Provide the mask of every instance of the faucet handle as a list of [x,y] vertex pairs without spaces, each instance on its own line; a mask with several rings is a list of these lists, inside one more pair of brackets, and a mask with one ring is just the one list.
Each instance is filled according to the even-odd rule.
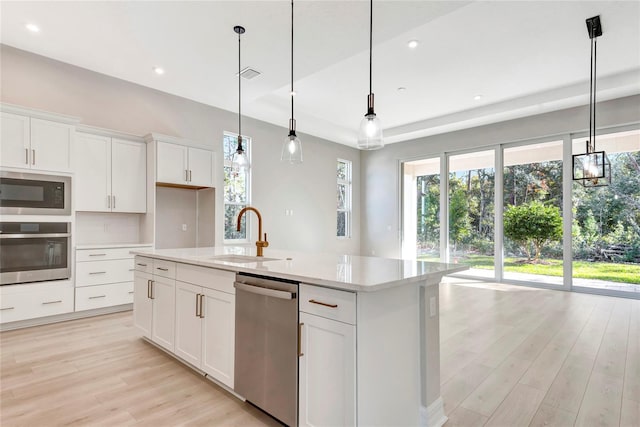
[[267,242],[268,242],[267,235],[267,233],[264,233],[264,241]]

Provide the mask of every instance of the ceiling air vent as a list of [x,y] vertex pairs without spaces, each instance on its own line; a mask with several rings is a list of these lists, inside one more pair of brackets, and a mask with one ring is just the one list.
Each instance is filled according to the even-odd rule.
[[241,77],[246,78],[244,79],[250,80],[262,74],[258,71],[249,67],[245,67],[240,73]]

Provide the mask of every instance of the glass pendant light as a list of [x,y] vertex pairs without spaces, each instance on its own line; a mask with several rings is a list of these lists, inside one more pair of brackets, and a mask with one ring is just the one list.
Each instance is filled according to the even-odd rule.
[[367,114],[364,117],[360,125],[358,136],[358,148],[368,150],[380,149],[384,146],[383,139],[383,135],[381,122],[374,112],[374,95],[372,91],[372,38],[373,16],[373,0],[370,0],[370,55],[369,59],[370,65],[369,75],[370,81],[369,89]]
[[293,0],[291,2],[291,91],[290,95],[291,99],[291,117],[289,121],[289,133],[283,143],[281,155],[281,161],[285,161],[293,164],[302,163],[303,159],[302,154],[302,144],[299,138],[297,137],[295,128],[296,124],[294,117],[294,96],[295,94],[293,84],[294,79],[293,76],[293,52],[294,30],[293,23],[294,25],[294,4]]
[[249,159],[242,145],[241,116],[241,38],[241,34],[245,33],[245,28],[241,26],[235,26],[234,30],[238,35],[238,94],[239,92],[238,101],[238,143],[236,151],[233,155],[232,160],[232,167],[234,174],[247,171],[250,167]]
[[585,187],[597,187],[608,186],[611,182],[611,165],[605,151],[596,151],[595,147],[596,131],[596,71],[597,49],[597,37],[602,35],[602,29],[599,15],[586,20],[587,27],[591,43],[590,97],[589,136],[586,142],[586,152],[583,154],[573,155],[573,180]]

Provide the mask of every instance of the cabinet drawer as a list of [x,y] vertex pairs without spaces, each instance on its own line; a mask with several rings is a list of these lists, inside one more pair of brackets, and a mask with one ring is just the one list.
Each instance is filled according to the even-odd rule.
[[179,263],[176,268],[176,279],[179,281],[190,283],[207,288],[233,294],[235,294],[235,289],[233,285],[235,280],[235,273],[227,271],[219,270]]
[[135,256],[135,263],[134,267],[136,271],[139,271],[152,274],[153,270],[153,259],[139,256]]
[[131,259],[135,256],[129,252],[133,249],[129,247],[124,247],[122,248],[82,249],[76,249],[76,262],[78,262],[108,260],[119,259]]
[[175,279],[176,275],[176,263],[171,261],[167,261],[158,259],[153,259],[153,274],[158,276],[167,277],[165,278]]
[[356,323],[356,294],[351,292],[342,291],[310,285],[305,284],[301,284],[299,294],[300,294],[299,309],[300,311],[355,325]]
[[133,282],[127,282],[123,283],[117,283],[104,285],[90,286],[75,289],[75,307],[76,311],[86,310],[132,303],[133,301]]
[[39,289],[26,291],[7,294],[3,293],[0,305],[0,323],[4,323],[73,312],[74,298],[74,292],[72,284],[61,286],[54,284],[43,284]]
[[89,286],[101,284],[124,282],[129,282],[133,280],[134,263],[134,259],[119,259],[115,260],[111,260],[76,263],[76,287]]

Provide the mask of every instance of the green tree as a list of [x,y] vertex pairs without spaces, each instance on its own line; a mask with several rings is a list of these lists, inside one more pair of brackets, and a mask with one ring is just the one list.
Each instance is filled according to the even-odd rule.
[[449,232],[450,238],[454,243],[454,253],[457,249],[457,244],[467,237],[471,234],[471,223],[469,213],[469,205],[465,188],[459,185],[451,185],[457,181],[450,181],[451,188],[449,212]]
[[541,250],[545,244],[551,241],[557,241],[561,239],[562,235],[562,219],[559,208],[552,206],[547,206],[537,200],[518,206],[509,206],[505,212],[504,217],[504,234],[522,247],[526,253],[529,261],[531,261],[531,246],[533,246],[535,251],[534,262],[539,261]]

